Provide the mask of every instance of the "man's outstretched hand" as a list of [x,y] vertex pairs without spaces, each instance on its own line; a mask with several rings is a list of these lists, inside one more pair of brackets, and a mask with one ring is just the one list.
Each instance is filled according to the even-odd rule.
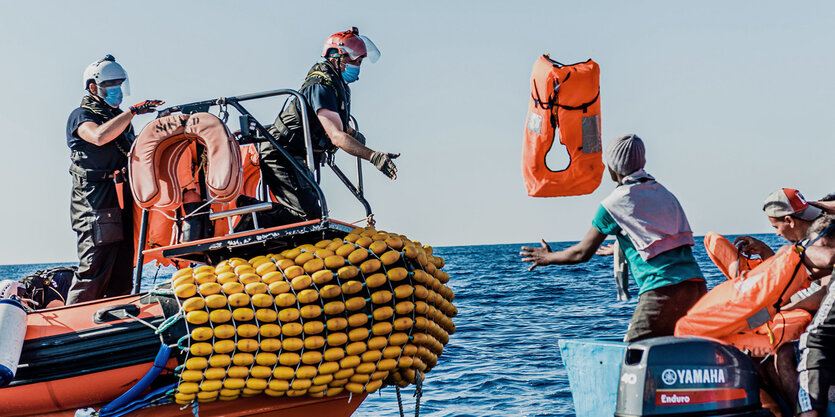
[[388,177],[392,179],[396,179],[396,175],[397,169],[395,165],[392,160],[400,156],[400,154],[390,153],[385,153],[376,151],[371,154],[370,162],[379,170]]
[[547,257],[552,251],[549,245],[542,238],[541,243],[541,247],[530,247],[522,246],[520,253],[523,262],[532,262],[533,264],[529,267],[529,271],[531,271],[537,266],[543,266],[551,264],[547,259]]

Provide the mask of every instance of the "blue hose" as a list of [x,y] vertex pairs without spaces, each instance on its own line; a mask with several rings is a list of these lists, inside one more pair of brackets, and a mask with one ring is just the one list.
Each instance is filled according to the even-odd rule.
[[171,349],[168,345],[162,344],[157,354],[152,367],[137,383],[126,392],[100,409],[99,415],[103,417],[120,409],[136,399],[141,393],[145,391],[158,376],[164,368],[170,357]]

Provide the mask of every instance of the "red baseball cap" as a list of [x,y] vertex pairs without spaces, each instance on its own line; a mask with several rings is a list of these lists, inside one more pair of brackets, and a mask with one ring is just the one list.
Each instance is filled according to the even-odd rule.
[[770,217],[777,217],[792,216],[807,221],[811,221],[818,217],[822,211],[817,207],[810,205],[800,192],[795,189],[783,188],[774,192],[767,197],[764,203],[763,210]]

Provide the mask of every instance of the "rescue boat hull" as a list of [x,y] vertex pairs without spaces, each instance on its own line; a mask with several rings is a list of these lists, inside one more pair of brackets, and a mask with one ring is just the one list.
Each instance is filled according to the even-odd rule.
[[[141,379],[151,368],[160,345],[160,337],[150,328],[128,314],[157,327],[171,314],[166,302],[176,306],[176,300],[144,294],[109,298],[68,306],[31,312],[27,317],[27,330],[20,364],[15,378],[9,386],[0,389],[0,415],[12,417],[21,416],[74,416],[77,409],[89,407],[98,409],[123,394]],[[350,416],[366,396],[347,394],[323,398],[303,397],[271,397],[262,395],[234,400],[199,404],[199,410],[207,415],[242,416]],[[183,410],[177,403],[139,409],[129,415],[139,416],[193,416],[190,406]],[[178,364],[178,358],[174,355],[165,366],[173,370]],[[172,377],[169,372],[159,378]],[[172,326],[171,332],[181,332]]]

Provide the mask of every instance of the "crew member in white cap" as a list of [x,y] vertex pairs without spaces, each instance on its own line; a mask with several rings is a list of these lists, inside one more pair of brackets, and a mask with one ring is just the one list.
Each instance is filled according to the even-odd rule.
[[531,270],[537,266],[557,264],[575,264],[589,261],[608,235],[615,235],[629,265],[630,272],[639,287],[639,301],[630,321],[624,341],[630,342],[653,337],[673,335],[676,321],[706,292],[705,281],[691,250],[694,242],[689,224],[678,199],[643,169],[645,164],[645,148],[642,140],[634,134],[617,137],[607,145],[605,156],[611,178],[618,184],[611,194],[602,201],[592,222],[592,226],[581,242],[561,251],[552,251],[543,238],[540,247],[523,247],[520,253],[523,262],[531,262]]

